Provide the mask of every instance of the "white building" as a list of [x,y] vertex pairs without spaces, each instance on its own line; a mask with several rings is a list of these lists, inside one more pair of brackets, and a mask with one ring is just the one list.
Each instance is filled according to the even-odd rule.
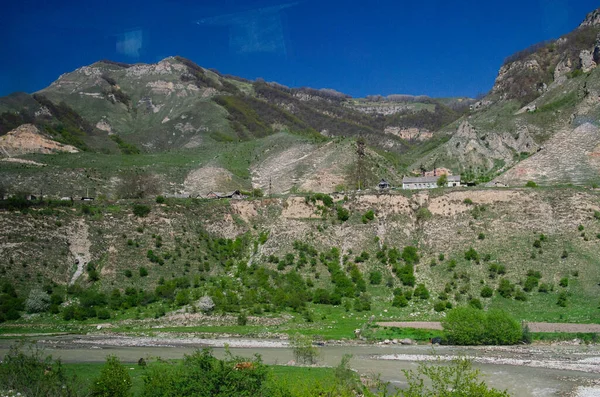
[[[432,189],[438,187],[437,182],[439,178],[438,176],[429,176],[427,177],[404,177],[402,181],[402,188],[410,190],[421,189]],[[461,185],[460,175],[447,175],[447,187],[456,187]]]

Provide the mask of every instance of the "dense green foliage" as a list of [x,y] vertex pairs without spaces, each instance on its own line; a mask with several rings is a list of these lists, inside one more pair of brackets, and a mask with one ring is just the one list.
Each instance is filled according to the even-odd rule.
[[74,397],[83,395],[83,390],[73,377],[69,377],[60,361],[53,360],[51,356],[44,356],[41,351],[32,347],[28,350],[24,350],[22,346],[11,346],[11,348],[0,363],[0,391],[16,390],[24,396],[37,397]]
[[509,397],[507,392],[488,387],[484,382],[480,380],[480,374],[479,370],[473,370],[471,361],[464,358],[458,358],[453,361],[451,365],[445,365],[439,360],[434,364],[419,364],[418,370],[403,370],[408,382],[408,390],[400,391],[399,395],[403,397]]
[[442,323],[446,337],[450,343],[460,345],[480,345],[484,344],[501,345],[509,345],[518,343],[521,339],[523,332],[519,323],[506,313],[502,311],[494,310],[487,312],[477,309],[471,306],[461,307],[450,310]]

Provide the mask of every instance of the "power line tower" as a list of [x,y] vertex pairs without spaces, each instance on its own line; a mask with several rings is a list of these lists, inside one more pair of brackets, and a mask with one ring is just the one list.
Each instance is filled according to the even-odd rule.
[[361,136],[356,139],[357,169],[356,171],[357,187],[359,191],[363,188],[364,168],[365,146],[366,146],[365,139]]

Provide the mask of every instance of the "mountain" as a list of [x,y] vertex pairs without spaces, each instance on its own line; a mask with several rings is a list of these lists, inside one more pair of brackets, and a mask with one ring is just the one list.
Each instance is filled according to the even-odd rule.
[[[4,163],[0,170],[9,189],[27,191],[43,182],[50,193],[61,196],[85,189],[116,198],[131,174],[150,174],[157,186],[154,190],[170,194],[196,195],[214,191],[257,188],[274,193],[313,191],[330,192],[375,185],[381,177],[398,186],[403,175],[419,173],[421,169],[446,168],[461,175],[465,181],[484,182],[495,180],[510,185],[524,185],[530,177],[543,184],[563,183],[592,184],[600,182],[595,155],[599,143],[592,132],[579,141],[577,131],[591,131],[599,125],[600,105],[600,29],[597,10],[589,14],[576,30],[557,39],[535,45],[505,59],[490,93],[480,100],[400,95],[354,98],[331,89],[293,88],[262,80],[252,81],[206,69],[183,57],[169,57],[155,64],[126,64],[103,60],[60,76],[53,84],[35,94],[16,93],[0,99],[0,136],[26,124],[32,124],[46,137],[82,151],[66,160],[62,156],[44,157],[29,153],[30,160],[49,165],[22,177],[17,169]],[[360,136],[366,141],[366,157],[360,161],[356,154],[356,139]],[[85,169],[90,177],[83,178],[72,170]],[[555,151],[564,161],[551,162]],[[578,158],[580,167],[568,160]],[[581,149],[590,154],[580,158]],[[513,168],[526,159],[522,167]]]
[[[247,80],[205,69],[182,57],[171,57],[154,64],[124,64],[104,60],[62,75],[48,87],[32,95],[17,93],[0,99],[0,133],[6,133],[25,123],[33,124],[41,131],[61,143],[74,146],[85,153],[70,159],[73,167],[87,168],[98,175],[94,182],[75,180],[59,164],[46,169],[47,191],[60,196],[69,195],[82,183],[101,194],[115,195],[114,179],[121,172],[147,172],[157,174],[162,192],[194,195],[223,190],[260,188],[277,193],[299,190],[310,190],[330,192],[357,185],[354,138],[363,137],[368,145],[362,186],[375,184],[382,176],[399,184],[402,167],[444,139],[437,136],[436,131],[461,116],[472,101],[467,98],[450,98],[438,99],[405,95],[379,96],[355,99],[331,89],[290,88],[274,83]],[[122,165],[118,171],[95,167],[90,159],[101,154],[115,157],[114,163]],[[9,171],[5,181],[14,188],[28,190],[27,183]],[[124,167],[120,154],[133,155],[147,155],[146,160],[132,157]],[[166,168],[180,168],[175,175],[152,161],[161,156]],[[71,183],[64,184],[63,178],[71,178]],[[103,157],[101,164],[112,163]],[[29,180],[30,186],[39,183]]]
[[[489,94],[472,105],[470,113],[441,130],[452,138],[424,158],[416,162],[412,167],[417,168],[423,164],[427,167],[437,164],[460,172],[468,178],[486,182],[527,158],[527,167],[544,169],[539,173],[525,173],[533,179],[546,184],[570,182],[582,184],[599,181],[597,163],[593,162],[582,165],[585,171],[579,169],[575,160],[583,148],[578,142],[577,134],[582,126],[588,124],[583,130],[588,131],[594,126],[599,126],[600,114],[600,72],[597,67],[600,57],[600,32],[599,9],[589,14],[576,30],[557,39],[534,45],[507,58],[500,69],[494,85]],[[510,171],[498,180],[508,184],[521,185],[527,182],[519,171]],[[553,163],[542,159],[553,157],[551,150],[558,148],[560,155],[572,161]],[[600,142],[595,134],[593,139],[585,138],[585,150],[592,153]]]

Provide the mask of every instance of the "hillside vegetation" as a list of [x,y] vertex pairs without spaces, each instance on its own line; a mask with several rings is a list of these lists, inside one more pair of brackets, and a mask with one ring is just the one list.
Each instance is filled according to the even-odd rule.
[[[597,250],[600,243],[600,202],[596,191],[565,189],[532,189],[524,190],[465,190],[424,192],[412,195],[362,195],[351,197],[322,195],[296,196],[245,201],[160,199],[161,204],[135,201],[100,202],[89,205],[55,203],[5,202],[0,239],[3,261],[0,272],[3,281],[2,320],[15,320],[25,312],[45,312],[41,317],[28,317],[30,321],[46,323],[109,319],[117,325],[132,318],[151,318],[159,324],[200,326],[217,321],[224,326],[239,324],[276,324],[280,332],[300,327],[325,336],[348,337],[372,315],[382,320],[441,319],[449,308],[460,305],[506,310],[520,320],[570,322],[599,322],[599,279]],[[231,315],[217,319],[204,314],[214,312]],[[32,309],[30,300],[40,301],[42,310]]]

